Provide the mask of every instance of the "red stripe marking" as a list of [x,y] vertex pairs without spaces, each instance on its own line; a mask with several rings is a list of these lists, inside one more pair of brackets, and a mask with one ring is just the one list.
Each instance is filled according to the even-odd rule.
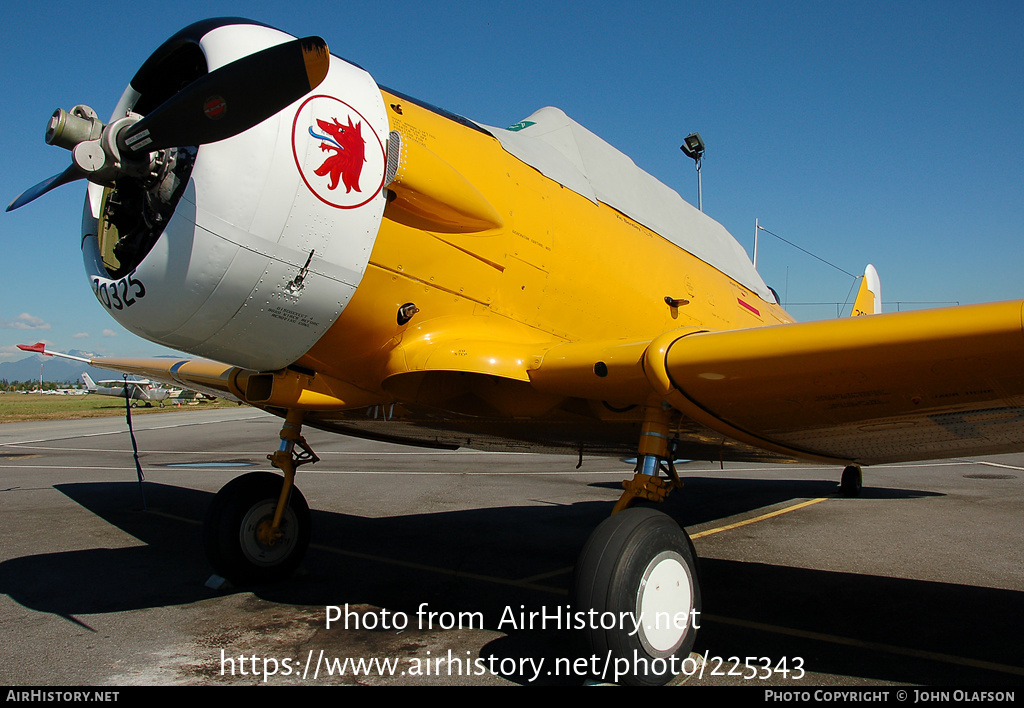
[[759,311],[755,308],[738,297],[737,300],[740,305],[754,314],[760,316]]

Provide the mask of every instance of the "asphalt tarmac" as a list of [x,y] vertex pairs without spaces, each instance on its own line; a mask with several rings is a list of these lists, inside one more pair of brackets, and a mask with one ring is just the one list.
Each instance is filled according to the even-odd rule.
[[[297,482],[313,511],[313,543],[296,577],[278,585],[244,589],[206,586],[211,573],[202,548],[202,520],[218,488],[244,472],[269,469],[265,456],[277,447],[278,419],[241,408],[213,411],[176,411],[134,420],[145,484],[139,483],[123,418],[0,425],[0,684],[24,686],[423,684],[579,685],[594,678],[579,631],[557,625],[565,615],[574,562],[589,533],[609,513],[632,467],[618,460],[554,456],[418,450],[304,430],[321,463],[300,469]],[[1020,617],[1024,616],[1024,455],[868,467],[860,498],[837,496],[838,467],[687,463],[679,468],[686,486],[661,507],[690,532],[699,556],[704,603],[691,677],[679,677],[677,686],[1019,685],[1024,675]]]

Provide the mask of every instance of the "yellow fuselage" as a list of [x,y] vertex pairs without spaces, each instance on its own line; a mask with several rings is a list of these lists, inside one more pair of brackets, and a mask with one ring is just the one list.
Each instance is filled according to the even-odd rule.
[[[485,418],[492,414],[524,419],[564,418],[564,402],[524,384],[546,350],[565,342],[649,341],[667,331],[689,327],[717,331],[793,321],[777,304],[766,302],[716,269],[607,205],[593,202],[556,183],[507,153],[493,137],[404,99],[385,93],[391,126],[409,149],[408,176],[395,181],[368,267],[354,297],[329,332],[296,364],[352,385],[384,404],[397,392],[430,408]],[[418,310],[408,324],[399,325],[395,313],[408,302]],[[609,409],[593,414],[601,418],[620,416]]]

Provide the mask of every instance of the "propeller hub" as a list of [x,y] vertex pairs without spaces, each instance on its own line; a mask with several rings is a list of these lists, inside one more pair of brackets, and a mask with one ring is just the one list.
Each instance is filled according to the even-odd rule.
[[88,140],[78,143],[72,150],[72,157],[74,164],[91,177],[95,174],[99,174],[107,162],[106,156],[99,140]]
[[325,42],[317,37],[307,37],[269,46],[200,75],[185,86],[174,91],[142,117],[132,114],[104,126],[91,108],[79,104],[70,111],[56,110],[49,120],[45,135],[46,143],[73,151],[72,164],[62,172],[28,189],[11,202],[6,211],[21,207],[57,187],[84,178],[99,185],[111,187],[121,177],[140,178],[148,184],[164,150],[188,147],[192,148],[228,139],[249,130],[313,90],[325,79],[330,67],[330,56]]
[[77,172],[76,178],[84,177],[94,183],[111,187],[117,178],[124,176],[143,177],[149,175],[155,156],[149,153],[129,154],[128,160],[123,158],[120,139],[125,130],[139,121],[143,117],[133,113],[105,125],[99,120],[95,111],[88,106],[78,105],[68,111],[58,108],[48,122],[44,140],[49,144],[72,151],[72,170]]
[[70,112],[60,108],[56,109],[48,123],[45,135],[45,143],[72,150],[79,144],[83,142],[98,139],[102,133],[104,126],[93,109],[83,105],[77,105]]

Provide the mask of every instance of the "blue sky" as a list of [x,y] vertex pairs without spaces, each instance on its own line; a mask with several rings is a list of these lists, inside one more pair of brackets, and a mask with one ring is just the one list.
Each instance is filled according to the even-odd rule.
[[[299,36],[320,34],[337,54],[365,67],[379,83],[487,124],[511,125],[544,105],[557,105],[695,204],[697,173],[678,148],[687,133],[699,130],[708,146],[702,173],[705,211],[725,225],[749,252],[755,221],[853,274],[872,261],[881,275],[884,300],[968,303],[1024,297],[1020,274],[1024,225],[1024,4],[1017,2],[649,2],[645,3],[349,2],[210,2],[157,3],[96,2],[57,11],[42,3],[7,4],[0,12],[0,63],[5,81],[6,122],[0,141],[0,196],[6,201],[68,165],[68,152],[44,145],[42,135],[52,109],[86,103],[106,117],[140,63],[168,36],[198,18],[229,15],[252,17]],[[0,216],[4,277],[0,302],[0,361],[22,358],[14,344],[42,340],[59,349],[79,348],[110,355],[148,355],[162,351],[120,328],[94,300],[84,274],[78,243],[83,187],[79,184],[65,187],[16,212]],[[852,279],[772,238],[762,236],[758,270],[788,303],[844,301]],[[798,320],[835,316],[835,307],[791,306]]]

